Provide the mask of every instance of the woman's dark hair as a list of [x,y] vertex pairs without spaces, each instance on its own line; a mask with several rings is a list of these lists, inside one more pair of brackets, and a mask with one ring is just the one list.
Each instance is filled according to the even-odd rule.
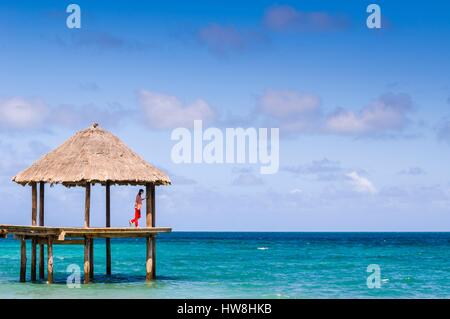
[[139,194],[141,194],[145,191],[143,189],[139,189]]

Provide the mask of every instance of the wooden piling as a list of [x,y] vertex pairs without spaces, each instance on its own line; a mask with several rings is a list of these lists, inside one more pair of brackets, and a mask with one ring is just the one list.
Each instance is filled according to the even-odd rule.
[[[39,226],[44,226],[44,200],[45,184],[44,182],[40,182],[39,195]],[[45,276],[44,269],[44,244],[39,244],[39,276],[40,280],[44,280]]]
[[89,283],[90,279],[90,247],[91,247],[90,243],[90,239],[89,237],[85,237],[84,250],[84,282],[85,284]]
[[36,239],[32,239],[31,241],[32,245],[31,255],[32,253],[31,260],[31,270],[30,268],[31,276],[31,281],[34,282],[36,281],[36,256],[37,250]]
[[[154,263],[154,238],[150,236],[146,238],[146,280],[148,281],[154,278],[155,276],[154,272],[155,268]],[[146,186],[146,227],[154,227],[154,222],[155,224],[154,217],[154,185],[147,183]]]
[[53,282],[53,238],[51,237],[48,238],[47,247],[47,280],[49,284],[52,284]]
[[[110,238],[106,238],[105,242],[106,246],[106,273],[107,275],[111,275],[111,243]],[[108,181],[106,184],[106,227],[111,227],[110,214],[110,184]]]
[[[147,252],[146,261],[146,281],[156,278],[156,267],[155,263],[156,259],[156,254],[155,237],[151,236],[146,239]],[[155,184],[146,184],[146,227],[155,227]]]
[[26,280],[26,266],[27,262],[26,249],[26,240],[23,236],[21,239],[21,254],[20,273],[20,282],[25,282]]
[[[155,199],[156,191],[155,186],[153,183],[151,189],[152,190],[151,194],[152,198],[151,202],[152,204],[152,227],[155,227],[156,223],[156,210],[155,205],[156,201]],[[153,280],[156,276],[156,236],[153,236],[152,243],[152,272]]]
[[43,243],[39,244],[39,278],[40,280],[44,280],[45,276],[45,268],[44,263],[45,253],[44,251],[45,247]]
[[89,259],[90,267],[89,271],[90,275],[90,280],[93,280],[94,276],[94,238],[92,238],[91,237],[90,242],[89,255],[90,253]]
[[[146,244],[147,248],[146,269],[146,280],[150,280],[156,278],[156,264],[155,266],[156,257],[155,236],[150,236],[152,237],[147,237]],[[146,227],[155,227],[155,184],[146,184]]]
[[152,279],[155,279],[156,277],[156,236],[152,236]]
[[[85,243],[85,262],[84,266],[85,278],[85,283],[88,283],[93,275],[93,240],[90,238],[86,238]],[[91,187],[91,183],[86,183],[85,206],[85,220],[84,227],[89,229],[90,225],[90,203]]]
[[[37,224],[37,185],[36,183],[32,183],[32,226],[36,226]],[[32,243],[31,252],[31,270],[30,268],[31,276],[31,281],[36,281],[36,255],[37,251],[36,242],[34,239],[30,242]]]
[[154,249],[153,242],[153,237],[150,236],[146,238],[146,245],[147,249],[146,254],[146,281],[150,281],[154,278],[154,274],[153,272],[154,268],[153,261],[153,247]]

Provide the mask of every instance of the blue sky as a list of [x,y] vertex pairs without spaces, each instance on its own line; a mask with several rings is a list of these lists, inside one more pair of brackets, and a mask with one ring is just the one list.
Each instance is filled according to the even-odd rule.
[[[11,177],[79,130],[97,122],[118,136],[150,162],[166,170],[173,179],[174,186],[157,188],[158,224],[182,230],[415,231],[450,231],[450,175],[447,162],[450,155],[450,4],[442,0],[431,3],[412,1],[201,1],[71,1],[80,5],[82,12],[82,29],[68,29],[65,24],[68,1],[0,1],[0,181],[1,223],[30,224],[30,189],[11,183]],[[200,103],[210,112],[207,125],[221,127],[280,127],[280,171],[273,175],[260,175],[257,165],[173,164],[170,157],[172,128],[193,120],[185,109],[198,110]],[[55,225],[81,225],[83,217],[83,190],[57,186],[47,190],[47,223]],[[125,225],[132,212],[135,187],[115,187],[113,191],[112,225]],[[367,5],[374,2],[381,6],[383,29],[370,31],[365,25]],[[92,225],[104,225],[103,189],[97,185],[94,190]],[[155,102],[146,92],[170,102],[176,101],[175,112],[155,112]],[[287,105],[288,113],[279,113]]]

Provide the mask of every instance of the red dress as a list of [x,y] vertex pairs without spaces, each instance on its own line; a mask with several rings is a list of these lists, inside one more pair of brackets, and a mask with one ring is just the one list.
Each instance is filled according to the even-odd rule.
[[141,212],[140,212],[142,204],[142,199],[140,195],[139,194],[136,196],[135,205],[135,215],[134,219],[130,220],[130,223],[134,223],[137,228],[138,226],[138,221],[141,216]]

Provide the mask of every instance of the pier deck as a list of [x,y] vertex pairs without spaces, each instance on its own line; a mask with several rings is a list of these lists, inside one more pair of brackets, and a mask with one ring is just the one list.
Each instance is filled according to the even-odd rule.
[[[36,246],[39,245],[41,250],[40,258],[39,277],[44,279],[44,273],[43,246],[47,244],[47,283],[53,283],[53,244],[75,244],[84,245],[84,282],[88,283],[94,274],[94,260],[93,247],[94,239],[99,238],[106,238],[106,240],[113,238],[146,238],[147,247],[146,268],[146,279],[154,278],[155,272],[155,236],[159,233],[170,233],[172,229],[168,227],[144,227],[140,228],[122,227],[103,227],[99,228],[95,227],[61,227],[39,226],[8,225],[0,224],[0,238],[5,238],[10,234],[14,235],[14,238],[21,241],[21,246],[20,281],[24,282],[26,279],[26,266],[27,262],[26,249],[26,243],[29,239],[32,245],[31,270],[31,280],[36,281]],[[110,259],[106,264],[110,264]]]
[[52,236],[59,240],[65,240],[65,238],[78,238],[82,237],[99,238],[126,238],[147,237],[152,236],[158,233],[164,233],[171,232],[172,229],[168,227],[144,227],[140,228],[122,227],[92,227],[88,228],[80,227],[61,227],[39,226],[6,225],[5,225],[0,224],[0,235],[6,236],[9,233],[18,236],[24,236],[28,239],[38,237],[45,237]]

